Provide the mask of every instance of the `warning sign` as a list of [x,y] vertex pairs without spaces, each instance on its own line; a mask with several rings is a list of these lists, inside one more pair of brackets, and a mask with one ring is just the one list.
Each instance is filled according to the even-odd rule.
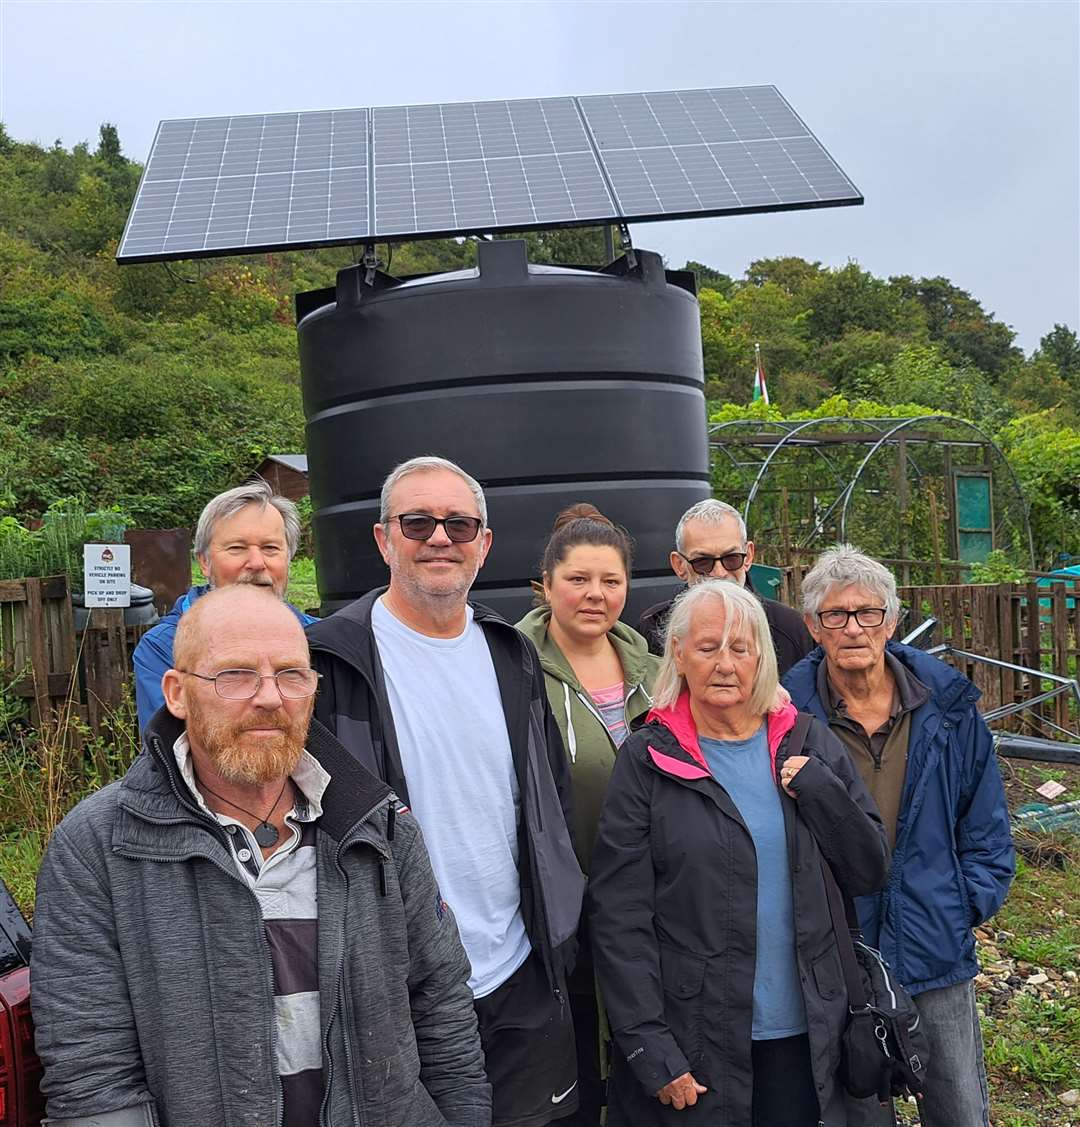
[[101,607],[128,607],[130,603],[130,583],[131,577],[130,544],[85,544],[84,549],[84,606],[88,608]]

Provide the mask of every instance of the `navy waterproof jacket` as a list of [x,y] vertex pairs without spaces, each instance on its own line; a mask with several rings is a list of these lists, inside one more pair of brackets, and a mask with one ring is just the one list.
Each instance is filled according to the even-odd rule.
[[[912,714],[906,775],[889,878],[883,892],[856,900],[861,925],[868,944],[877,947],[907,989],[915,994],[969,980],[978,972],[972,927],[990,918],[1003,903],[1016,868],[1006,799],[989,729],[975,707],[981,692],[957,670],[917,649],[889,641],[887,650],[932,691],[928,700]],[[782,679],[796,706],[828,722],[827,709],[817,693],[817,672],[825,653],[819,646]]]

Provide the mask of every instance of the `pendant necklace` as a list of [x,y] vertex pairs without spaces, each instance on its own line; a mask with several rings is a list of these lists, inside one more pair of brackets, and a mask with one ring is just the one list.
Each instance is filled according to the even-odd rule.
[[266,816],[263,818],[219,794],[208,786],[202,781],[198,782],[201,788],[220,800],[253,818],[259,819],[258,824],[252,832],[257,843],[263,848],[268,848],[276,844],[280,835],[278,830],[269,820],[270,816],[274,813],[289,781],[287,776],[278,795]]

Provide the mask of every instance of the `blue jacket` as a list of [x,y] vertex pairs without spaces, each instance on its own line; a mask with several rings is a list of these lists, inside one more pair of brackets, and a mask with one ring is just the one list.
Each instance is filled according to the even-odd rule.
[[[181,617],[191,606],[194,601],[210,589],[207,585],[192,587],[177,600],[169,614],[143,636],[133,654],[137,710],[140,732],[145,731],[151,717],[164,703],[161,685],[162,676],[173,665],[173,645],[177,626]],[[317,620],[287,603],[302,625],[306,627]]]
[[[981,692],[955,669],[917,649],[890,642],[887,650],[932,691],[929,700],[912,714],[906,775],[889,878],[883,892],[856,900],[861,925],[868,943],[876,947],[913,995],[970,979],[978,972],[972,927],[990,918],[1003,903],[1016,867],[1006,799],[989,729],[975,708]],[[817,670],[825,654],[819,646],[782,679],[796,706],[827,722],[827,711],[817,692]]]

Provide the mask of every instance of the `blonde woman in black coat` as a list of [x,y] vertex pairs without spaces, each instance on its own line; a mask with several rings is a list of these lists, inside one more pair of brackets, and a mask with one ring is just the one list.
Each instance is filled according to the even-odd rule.
[[617,759],[603,808],[591,867],[589,897],[594,956],[616,1048],[609,1088],[608,1127],[647,1127],[670,1123],[723,1127],[844,1127],[844,1105],[836,1074],[847,1007],[842,972],[829,916],[820,861],[822,855],[849,896],[873,892],[885,881],[888,859],[882,822],[842,744],[815,720],[800,756],[789,756],[786,743],[798,713],[777,694],[777,671],[766,619],[758,599],[730,582],[708,581],[690,588],[674,604],[649,723],[628,738]]

